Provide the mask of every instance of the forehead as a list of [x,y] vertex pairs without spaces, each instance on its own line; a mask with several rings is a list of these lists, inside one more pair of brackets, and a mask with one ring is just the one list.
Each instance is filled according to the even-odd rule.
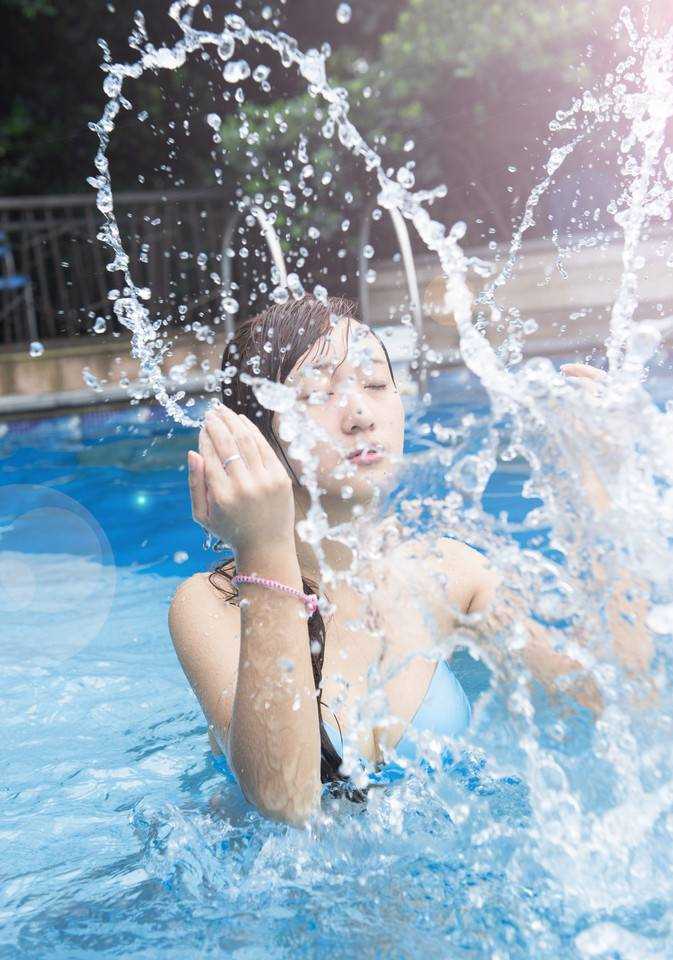
[[374,369],[380,369],[382,364],[387,369],[387,363],[383,349],[377,338],[366,325],[352,319],[342,318],[329,333],[319,339],[298,361],[293,368],[291,377],[297,378],[317,369],[329,374],[333,373],[338,365],[338,372],[352,373],[355,367],[366,370],[373,365]]

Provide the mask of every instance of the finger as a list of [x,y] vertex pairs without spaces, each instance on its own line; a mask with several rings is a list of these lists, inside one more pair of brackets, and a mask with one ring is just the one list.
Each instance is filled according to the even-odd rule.
[[[252,426],[247,419],[238,414],[234,414],[235,422],[233,425],[235,431],[236,443],[245,460],[249,470],[254,474],[259,475],[264,470],[264,466],[252,428]],[[224,421],[224,406],[215,408]]]
[[208,511],[208,517],[211,513],[213,495],[224,495],[228,482],[226,474],[212,441],[206,429],[202,428],[199,434],[199,452],[204,462],[204,470],[206,482],[206,491]]
[[600,387],[598,382],[583,376],[572,376],[566,375],[566,381],[576,386],[583,391],[585,395],[590,394],[596,396],[600,395]]
[[[208,412],[204,421],[205,430],[215,454],[215,458],[218,462],[220,470],[228,480],[236,480],[243,483],[249,476],[248,468],[236,436],[214,409]],[[241,455],[236,459],[224,466],[225,461],[236,455]]]
[[276,455],[261,432],[258,426],[242,413],[240,416],[254,442],[261,462],[265,469],[273,468],[277,459]]
[[278,466],[283,470],[285,469],[277,454],[258,426],[253,422],[248,419],[245,415],[241,414],[241,416],[248,424],[255,437],[264,466],[268,469],[272,469]]
[[189,474],[188,478],[193,520],[198,523],[205,524],[208,516],[208,509],[206,489],[205,466],[203,459],[197,452],[189,450],[188,455],[188,466]]
[[607,378],[607,374],[603,371],[591,366],[587,364],[575,363],[562,364],[560,370],[565,374],[572,377],[585,378],[598,382],[602,382]]

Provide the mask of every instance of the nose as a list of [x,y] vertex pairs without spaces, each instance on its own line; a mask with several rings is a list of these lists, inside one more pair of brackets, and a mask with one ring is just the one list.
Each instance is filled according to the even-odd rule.
[[347,392],[343,411],[342,428],[346,434],[351,435],[369,430],[374,427],[374,418],[366,398],[360,389],[353,388]]

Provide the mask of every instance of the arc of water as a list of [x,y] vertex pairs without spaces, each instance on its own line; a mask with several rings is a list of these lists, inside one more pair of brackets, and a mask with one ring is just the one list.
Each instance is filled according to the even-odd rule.
[[[287,269],[279,238],[274,228],[271,216],[258,205],[243,201],[237,214],[228,222],[223,239],[222,280],[223,296],[229,296],[232,288],[233,274],[233,259],[228,253],[232,246],[235,231],[245,213],[250,212],[256,219],[270,252],[273,263],[279,275],[281,286],[287,286]],[[233,314],[225,310],[225,329],[227,336],[232,335],[235,327]]]
[[[423,314],[420,297],[417,273],[413,256],[408,228],[398,208],[388,209],[396,234],[405,272],[412,314],[417,335],[421,336],[423,332]],[[369,242],[371,229],[371,214],[378,204],[374,203],[369,205],[362,221],[360,236],[359,265],[359,294],[363,320],[370,325],[370,305],[369,286],[366,279],[367,267],[367,259],[364,252]]]
[[[397,207],[387,208],[396,233],[405,273],[417,344],[422,342],[424,330],[424,318],[419,289],[418,278],[407,224]],[[359,262],[359,294],[362,318],[367,325],[371,325],[369,286],[367,279],[367,259],[365,255],[365,249],[369,243],[371,228],[371,215],[378,204],[374,203],[369,205],[363,218],[360,233]],[[419,388],[424,389],[427,372],[421,364],[418,371]]]
[[633,160],[636,148],[641,147],[642,158],[636,165],[637,173],[623,195],[626,207],[614,215],[625,236],[622,256],[623,269],[620,287],[610,316],[610,335],[606,345],[610,373],[627,372],[634,381],[640,377],[645,361],[629,341],[634,330],[634,317],[638,302],[639,274],[644,262],[639,253],[643,232],[653,214],[667,220],[670,215],[671,191],[663,189],[657,179],[659,158],[665,145],[668,125],[673,113],[673,84],[671,77],[673,66],[673,27],[661,38],[645,35],[638,37],[628,8],[624,8],[619,19],[629,32],[631,47],[635,54],[642,53],[641,87],[625,96],[619,107],[631,124],[621,144],[622,153],[627,157],[626,169]]
[[[102,68],[108,74],[104,86],[108,101],[100,121],[90,126],[100,139],[96,161],[99,175],[92,183],[98,190],[98,205],[107,220],[101,237],[115,252],[114,268],[123,271],[128,294],[115,303],[115,311],[120,321],[133,331],[132,349],[134,356],[142,356],[144,373],[157,398],[177,421],[190,426],[198,426],[165,391],[159,357],[154,354],[150,341],[157,338],[149,323],[141,292],[131,277],[129,259],[123,250],[114,212],[110,172],[106,152],[115,118],[120,108],[123,82],[127,79],[136,79],[149,69],[173,69],[185,63],[188,54],[202,46],[226,46],[228,51],[237,43],[245,45],[255,41],[279,54],[285,65],[296,64],[312,95],[322,97],[326,104],[329,117],[327,124],[338,136],[341,143],[364,162],[368,171],[375,171],[380,189],[379,204],[390,212],[399,238],[404,220],[411,220],[430,250],[437,253],[444,268],[459,290],[463,287],[465,263],[453,236],[446,237],[443,226],[432,219],[422,205],[425,194],[413,194],[385,174],[380,156],[365,141],[349,118],[349,103],[342,88],[333,87],[327,80],[323,55],[314,50],[303,53],[290,38],[263,30],[251,30],[239,15],[228,15],[223,33],[195,29],[191,23],[191,13],[198,0],[179,0],[171,5],[170,15],[180,27],[184,37],[172,47],[147,48],[136,64],[112,63],[108,56]],[[487,384],[504,375],[488,344],[472,328],[467,292],[457,306],[456,317],[466,362]],[[406,251],[405,266],[413,265],[408,239],[401,244]],[[415,294],[416,316],[420,315],[420,297]],[[260,222],[263,229],[269,224]]]

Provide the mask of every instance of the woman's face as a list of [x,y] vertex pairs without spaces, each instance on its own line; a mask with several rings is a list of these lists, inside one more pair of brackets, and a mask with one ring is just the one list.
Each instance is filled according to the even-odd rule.
[[[317,442],[312,451],[319,460],[316,479],[324,495],[357,502],[370,500],[375,488],[384,489],[392,485],[403,448],[404,430],[404,411],[401,398],[393,382],[383,348],[368,327],[356,321],[342,318],[328,335],[317,342],[296,364],[285,382],[296,390],[298,406],[316,427]],[[301,476],[302,464],[291,457],[286,443],[281,440],[285,453],[297,476]],[[279,414],[274,414],[273,425],[275,434],[279,437]]]

